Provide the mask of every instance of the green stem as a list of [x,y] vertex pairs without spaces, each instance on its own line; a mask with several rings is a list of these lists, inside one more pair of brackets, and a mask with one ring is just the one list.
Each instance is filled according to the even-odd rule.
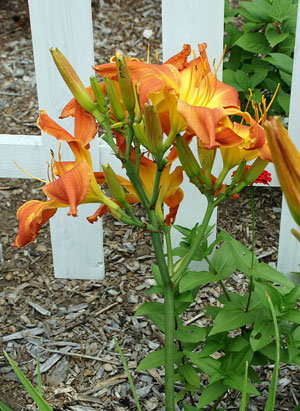
[[161,176],[163,169],[158,163],[157,165],[155,179],[154,184],[151,201],[150,202],[150,207],[154,207],[157,200],[159,192],[159,185]]
[[206,212],[202,222],[202,224],[194,241],[193,242],[191,247],[188,252],[184,255],[179,264],[176,264],[178,270],[174,274],[174,281],[179,280],[189,265],[196,251],[199,244],[202,239],[208,225],[214,209],[214,201],[213,197],[207,197],[208,202]]
[[[255,267],[254,266],[254,260],[255,256],[254,252],[255,248],[255,215],[253,189],[253,185],[251,185],[250,188],[250,203],[251,207],[252,227],[252,247],[251,251],[252,255],[251,262],[251,268]],[[248,312],[251,300],[253,285],[253,276],[251,276],[250,279],[248,286],[248,293],[249,293],[247,302],[245,310],[245,312]]]
[[230,169],[224,168],[223,168],[216,181],[214,185],[214,191],[215,191],[219,188],[226,176],[229,170]]
[[165,235],[167,251],[167,256],[169,275],[170,273],[171,279],[173,276],[173,258],[172,247],[170,231],[170,226],[165,225],[164,224],[163,229]]
[[175,321],[174,298],[174,293],[173,286],[165,259],[159,229],[157,218],[154,210],[150,210],[148,213],[149,221],[157,231],[151,233],[151,236],[157,261],[162,279],[164,291],[164,304],[165,326],[165,409],[168,411],[174,411],[174,339]]

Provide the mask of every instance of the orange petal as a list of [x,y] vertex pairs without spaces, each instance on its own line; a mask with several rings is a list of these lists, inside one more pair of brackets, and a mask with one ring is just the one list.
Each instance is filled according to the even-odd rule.
[[188,127],[194,132],[201,142],[205,148],[209,149],[218,147],[220,144],[216,140],[216,126],[219,122],[226,114],[225,110],[220,107],[211,109],[204,107],[200,107],[192,106],[180,99],[177,107],[179,112],[186,121]]
[[[72,98],[69,103],[65,106],[59,118],[61,118],[62,119],[70,116],[74,117],[75,115],[75,102],[76,102],[75,98]],[[91,86],[90,86],[86,88],[86,89],[94,100],[95,102],[96,100],[94,94],[92,90]],[[99,83],[104,94],[106,93],[105,87],[103,82]]]
[[27,244],[31,243],[38,237],[41,226],[44,224],[56,213],[57,209],[55,202],[51,201],[44,202],[35,200],[33,200],[26,203],[18,209],[17,216],[19,220],[19,230],[16,238],[14,243],[14,247],[21,247]]
[[167,225],[173,224],[175,220],[178,209],[181,202],[183,200],[184,194],[181,188],[177,188],[174,194],[166,199],[165,202],[169,207],[170,209],[168,214],[167,215],[165,220]]
[[76,102],[75,105],[75,128],[74,133],[75,139],[82,141],[83,145],[87,146],[93,139],[97,133],[97,126],[95,118],[90,114],[86,111]]
[[60,203],[70,205],[70,210],[68,214],[69,215],[77,216],[77,206],[82,203],[85,199],[89,191],[91,184],[91,175],[90,170],[86,162],[82,161],[77,165],[69,171],[62,175],[59,179],[55,181],[50,183],[43,187],[44,192],[50,199],[58,201]]
[[191,53],[191,46],[188,44],[184,44],[183,46],[183,50],[178,53],[166,61],[165,64],[170,64],[174,66],[180,71],[184,69],[187,65],[188,64],[187,60],[189,56]]
[[63,128],[59,125],[47,115],[46,111],[42,110],[41,109],[37,124],[40,129],[46,133],[60,140],[66,141],[70,141],[74,140],[73,136],[69,133]]

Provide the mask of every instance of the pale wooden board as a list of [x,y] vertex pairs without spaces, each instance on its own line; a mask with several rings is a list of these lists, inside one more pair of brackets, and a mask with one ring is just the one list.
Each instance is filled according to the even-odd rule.
[[[281,215],[281,219],[279,245],[279,251],[277,267],[280,271],[287,273],[295,271],[300,271],[300,244],[290,232],[292,228],[299,228],[292,218],[289,211],[286,201],[283,199]],[[299,98],[300,82],[300,8],[298,8],[297,22],[296,39],[294,54],[294,60],[290,106],[289,127],[289,134],[297,148],[300,152],[300,131],[299,112],[300,98]],[[294,277],[294,281],[300,282],[300,276]]]
[[[198,44],[204,42],[208,44],[207,53],[210,64],[215,57],[218,63],[222,55],[223,44],[224,1],[220,0],[201,1],[197,0],[162,0],[162,17],[163,23],[162,27],[163,41],[163,56],[165,60],[180,51],[185,43],[190,44],[195,50],[198,56]],[[179,209],[175,223],[190,228],[194,226],[196,222],[201,222],[203,218],[206,207],[207,201],[205,197],[200,195],[197,189],[185,178],[182,188],[183,188],[185,197]],[[177,245],[181,238],[181,234],[173,229],[172,239],[173,245]],[[212,225],[216,223],[217,212],[215,212],[211,220]],[[216,168],[220,169],[220,160],[216,160]],[[212,241],[216,234],[216,229],[211,237]],[[222,75],[220,70],[218,74],[219,78]],[[192,149],[196,152],[195,143]],[[197,267],[199,270],[199,263]]]
[[[39,103],[40,109],[45,109],[52,118],[56,121],[62,109],[72,96],[57,70],[49,51],[49,47],[58,47],[71,63],[84,83],[88,84],[89,77],[93,72],[91,67],[94,62],[91,5],[89,0],[29,0],[29,6]],[[66,216],[66,210],[60,210],[51,221],[51,236],[55,276],[62,278],[103,279],[104,270],[101,221],[91,226],[85,219],[86,215],[91,215],[98,205],[86,205],[79,208],[79,217],[75,219]],[[49,151],[52,147],[56,153],[58,145],[55,138],[42,134],[45,161],[49,159]],[[99,169],[99,159],[96,140],[90,145],[95,169]],[[74,159],[67,145],[63,145],[62,155],[64,160]],[[64,120],[60,124],[73,133],[73,121]]]
[[21,167],[29,173],[40,178],[44,178],[45,170],[47,166],[42,157],[43,153],[41,136],[31,135],[33,136],[25,135],[0,135],[0,178],[31,178],[24,173],[15,165],[14,161]]

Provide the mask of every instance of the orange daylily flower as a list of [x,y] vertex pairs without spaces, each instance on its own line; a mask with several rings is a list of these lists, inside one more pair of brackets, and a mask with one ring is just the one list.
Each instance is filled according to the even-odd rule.
[[[163,64],[149,64],[131,60],[127,62],[133,82],[137,87],[142,107],[144,103],[151,99],[161,117],[162,124],[165,132],[171,133],[174,138],[177,133],[186,130],[198,137],[206,149],[221,146],[214,131],[215,127],[226,114],[228,110],[239,110],[240,106],[237,90],[223,83],[216,78],[216,73],[211,72],[206,53],[206,44],[199,44],[200,57],[188,62],[187,60],[191,52],[191,47],[185,44],[182,51]],[[93,67],[98,75],[117,81],[117,73],[115,64],[110,63]]]
[[[173,223],[175,219],[179,205],[183,199],[184,194],[182,190],[179,186],[183,180],[183,168],[179,166],[170,174],[171,163],[168,163],[164,169],[161,177],[158,198],[156,204],[156,213],[162,223],[163,221],[162,204],[165,203],[170,209],[168,214],[165,220],[167,224]],[[154,185],[156,170],[156,166],[155,162],[142,156],[140,167],[140,177],[144,187],[146,194],[150,200],[152,196]],[[121,176],[117,176],[123,187],[127,190],[126,199],[129,204],[140,202],[140,200],[131,182]],[[91,223],[95,222],[106,213],[108,212],[108,207],[104,204],[99,207],[99,208],[94,215],[87,218]],[[105,178],[103,173],[95,173],[96,178],[99,185],[104,184]]]
[[[237,112],[236,115],[240,115],[242,118],[242,122],[245,118],[247,124],[232,122],[227,115],[218,125],[216,131],[216,135],[219,140],[224,142],[220,148],[221,153],[222,155],[224,168],[228,169],[228,170],[241,163],[242,160],[249,161],[259,156],[265,160],[272,161],[266,137],[266,134],[263,127],[258,124],[247,112]],[[230,142],[235,142],[235,144],[230,144]]]
[[116,205],[103,194],[98,185],[93,171],[91,157],[88,149],[90,141],[93,139],[97,131],[96,123],[93,117],[85,111],[76,102],[75,107],[75,126],[74,137],[50,118],[45,111],[41,111],[38,121],[38,126],[45,132],[53,136],[61,141],[66,141],[69,145],[75,156],[75,161],[62,162],[60,156],[58,161],[55,160],[53,152],[49,176],[49,183],[43,187],[43,191],[50,200],[44,202],[35,200],[25,203],[18,211],[17,216],[19,219],[19,231],[15,241],[14,246],[21,247],[34,241],[39,234],[41,226],[53,216],[58,208],[70,207],[68,214],[77,217],[77,205],[84,203],[100,203],[104,202],[109,206],[115,208]]

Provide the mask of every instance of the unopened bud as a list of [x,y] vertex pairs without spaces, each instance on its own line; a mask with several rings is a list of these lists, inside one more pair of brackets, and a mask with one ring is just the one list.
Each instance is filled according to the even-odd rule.
[[124,190],[114,171],[109,164],[106,164],[102,166],[106,181],[107,182],[111,192],[116,201],[123,205],[123,204],[127,204],[126,195]]
[[199,139],[197,139],[197,147],[199,160],[203,170],[206,176],[211,175],[211,171],[214,163],[216,153],[216,149],[204,149],[203,145]]
[[235,173],[234,174],[232,181],[231,186],[235,186],[234,185],[239,183],[241,180],[244,174],[246,166],[246,162],[244,159],[239,165]]
[[149,149],[147,145],[147,140],[144,126],[142,122],[138,122],[136,120],[133,124],[133,128],[135,135],[139,141],[141,145],[148,149]]
[[178,135],[175,144],[176,150],[180,161],[187,175],[190,179],[192,179],[197,176],[199,176],[197,177],[203,176],[200,166],[192,152],[188,144],[185,140],[181,135]]
[[95,96],[97,102],[97,106],[100,112],[104,114],[106,114],[108,110],[107,105],[107,103],[103,92],[101,87],[98,82],[94,76],[90,76],[90,81],[91,87]]
[[111,80],[104,78],[104,83],[105,85],[108,98],[111,105],[112,110],[117,120],[121,122],[125,121],[125,114],[122,106],[115,86],[112,80]]
[[160,119],[152,102],[144,104],[144,116],[146,136],[148,149],[151,154],[153,154],[154,158],[158,161],[162,160],[163,152],[163,134]]
[[135,105],[135,98],[132,80],[125,56],[120,53],[116,53],[116,61],[118,76],[118,80],[123,103],[125,107],[128,112],[133,112]]
[[247,171],[244,176],[242,180],[243,183],[247,185],[253,184],[255,180],[259,177],[266,167],[270,161],[264,160],[262,158],[258,157]]
[[94,116],[98,111],[95,102],[86,89],[75,71],[71,65],[62,53],[56,48],[50,48],[51,53],[54,61],[60,73],[71,92],[81,107]]

